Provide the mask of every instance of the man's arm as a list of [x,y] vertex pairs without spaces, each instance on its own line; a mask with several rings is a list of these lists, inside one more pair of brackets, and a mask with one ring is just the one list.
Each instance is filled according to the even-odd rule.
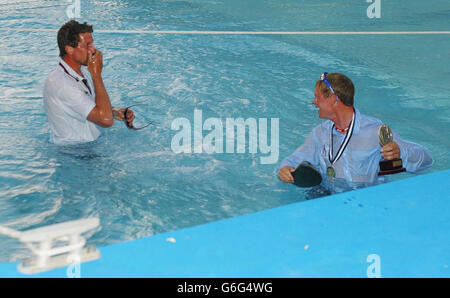
[[278,176],[280,180],[284,182],[293,183],[294,181],[293,177],[291,173],[295,170],[302,161],[307,161],[311,163],[314,167],[318,167],[319,162],[317,156],[316,143],[315,139],[316,137],[313,130],[303,144],[292,154],[288,157],[283,160],[278,170]]
[[103,67],[102,60],[102,51],[97,50],[94,57],[90,54],[88,65],[88,69],[91,74],[94,85],[96,96],[95,100],[96,106],[92,109],[87,118],[90,121],[100,126],[105,127],[111,127],[114,123],[112,108],[108,94],[105,88],[101,74],[102,68]]
[[394,141],[385,145],[381,150],[382,156],[387,160],[391,160],[395,158],[402,158],[403,165],[408,172],[418,172],[427,169],[433,165],[433,160],[426,149],[422,146],[418,144],[411,142],[403,140],[398,134],[393,131]]
[[[120,121],[124,121],[124,116],[125,108],[120,108],[112,107],[112,111],[114,119]],[[128,124],[131,126],[135,117],[134,114],[134,112],[130,109],[127,110],[127,114],[126,116]]]

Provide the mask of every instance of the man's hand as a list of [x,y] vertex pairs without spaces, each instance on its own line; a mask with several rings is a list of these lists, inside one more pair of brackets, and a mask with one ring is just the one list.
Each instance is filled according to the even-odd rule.
[[289,166],[285,166],[279,171],[278,176],[279,177],[281,181],[288,183],[293,183],[294,181],[294,179],[291,173],[295,171],[295,170],[293,167]]
[[91,74],[92,78],[93,77],[101,75],[102,70],[103,66],[103,60],[102,53],[100,50],[96,50],[95,54],[89,53],[88,65],[88,69]]
[[[113,114],[114,119],[115,119],[119,121],[124,121],[124,114],[125,108],[112,108]],[[127,115],[126,115],[128,126],[132,126],[135,116],[133,111],[130,109],[127,110]]]
[[389,160],[400,158],[400,150],[398,144],[394,142],[392,142],[383,146],[380,152],[384,159]]

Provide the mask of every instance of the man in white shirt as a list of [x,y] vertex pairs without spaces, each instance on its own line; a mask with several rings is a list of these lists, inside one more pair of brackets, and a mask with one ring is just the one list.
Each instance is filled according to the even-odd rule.
[[[85,23],[81,24],[73,20],[63,25],[58,32],[58,44],[60,52],[60,57],[58,65],[49,75],[45,84],[43,100],[44,108],[48,118],[50,130],[50,141],[56,144],[65,144],[94,141],[101,135],[97,125],[110,128],[114,123],[114,119],[124,122],[124,114],[125,108],[113,108],[103,82],[101,72],[103,67],[102,52],[94,48],[94,41],[92,35],[93,27]],[[127,125],[131,126],[134,119],[134,113],[128,108],[126,117]]]
[[291,155],[283,160],[278,171],[278,176],[282,182],[293,183],[294,179],[292,174],[298,166],[305,160],[318,169],[324,179],[324,185],[335,187],[340,183],[353,187],[365,186],[381,182],[385,179],[379,176],[379,163],[382,157],[386,160],[401,158],[406,171],[416,173],[432,166],[433,160],[426,148],[418,144],[404,140],[393,130],[393,141],[384,145],[379,142],[378,130],[383,123],[378,119],[361,114],[358,109],[354,107],[354,86],[351,80],[343,74],[337,73],[328,74],[324,73],[316,83],[315,90],[315,97],[313,103],[318,109],[319,117],[327,120],[314,128],[304,143]]

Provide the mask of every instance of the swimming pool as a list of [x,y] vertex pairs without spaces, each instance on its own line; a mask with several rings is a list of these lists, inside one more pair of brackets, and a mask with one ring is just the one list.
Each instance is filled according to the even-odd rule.
[[[279,182],[274,174],[280,161],[299,146],[314,126],[321,122],[312,104],[314,83],[323,71],[340,71],[352,78],[356,86],[356,105],[361,112],[382,119],[407,139],[425,145],[436,161],[429,173],[449,168],[450,88],[445,82],[449,80],[449,34],[343,35],[267,35],[171,34],[95,32],[103,30],[299,31],[449,31],[449,6],[448,1],[391,3],[383,2],[381,19],[369,19],[365,13],[369,4],[364,1],[126,1],[81,1],[81,20],[94,24],[95,45],[104,52],[104,81],[114,106],[123,106],[135,103],[150,103],[148,113],[157,125],[138,132],[130,132],[120,123],[103,132],[102,137],[91,144],[57,147],[48,142],[47,122],[42,106],[42,88],[47,74],[55,67],[57,54],[56,32],[41,29],[57,29],[68,20],[65,6],[38,8],[43,6],[62,5],[64,1],[39,1],[12,6],[13,1],[0,1],[3,12],[0,17],[1,40],[0,45],[0,119],[2,144],[0,148],[0,224],[22,230],[84,217],[99,216],[102,226],[88,241],[100,246],[253,212],[304,200],[309,195],[305,191]],[[174,119],[184,117],[193,121],[195,109],[203,111],[203,118],[279,118],[279,161],[274,164],[260,164],[261,154],[194,154],[175,154],[170,147],[175,132],[170,127]],[[14,261],[26,252],[15,240],[0,236],[0,262]],[[390,178],[396,180],[412,176],[405,173]]]

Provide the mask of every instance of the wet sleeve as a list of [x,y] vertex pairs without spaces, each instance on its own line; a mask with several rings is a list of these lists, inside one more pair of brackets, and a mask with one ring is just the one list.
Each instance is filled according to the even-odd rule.
[[422,171],[432,166],[434,162],[432,158],[428,152],[426,148],[418,144],[404,140],[394,131],[393,132],[394,142],[396,142],[400,149],[400,157],[402,160],[403,166],[405,167],[406,171],[414,173],[417,172]]
[[317,168],[320,166],[317,152],[318,142],[317,134],[315,133],[314,129],[309,135],[303,144],[292,154],[288,157],[283,160],[277,172],[278,174],[282,167],[289,166],[297,168],[300,163],[304,161],[307,161]]
[[83,91],[75,87],[64,85],[59,91],[58,96],[63,104],[65,112],[70,116],[82,122],[86,121],[89,114],[95,106],[95,101],[87,94]]

